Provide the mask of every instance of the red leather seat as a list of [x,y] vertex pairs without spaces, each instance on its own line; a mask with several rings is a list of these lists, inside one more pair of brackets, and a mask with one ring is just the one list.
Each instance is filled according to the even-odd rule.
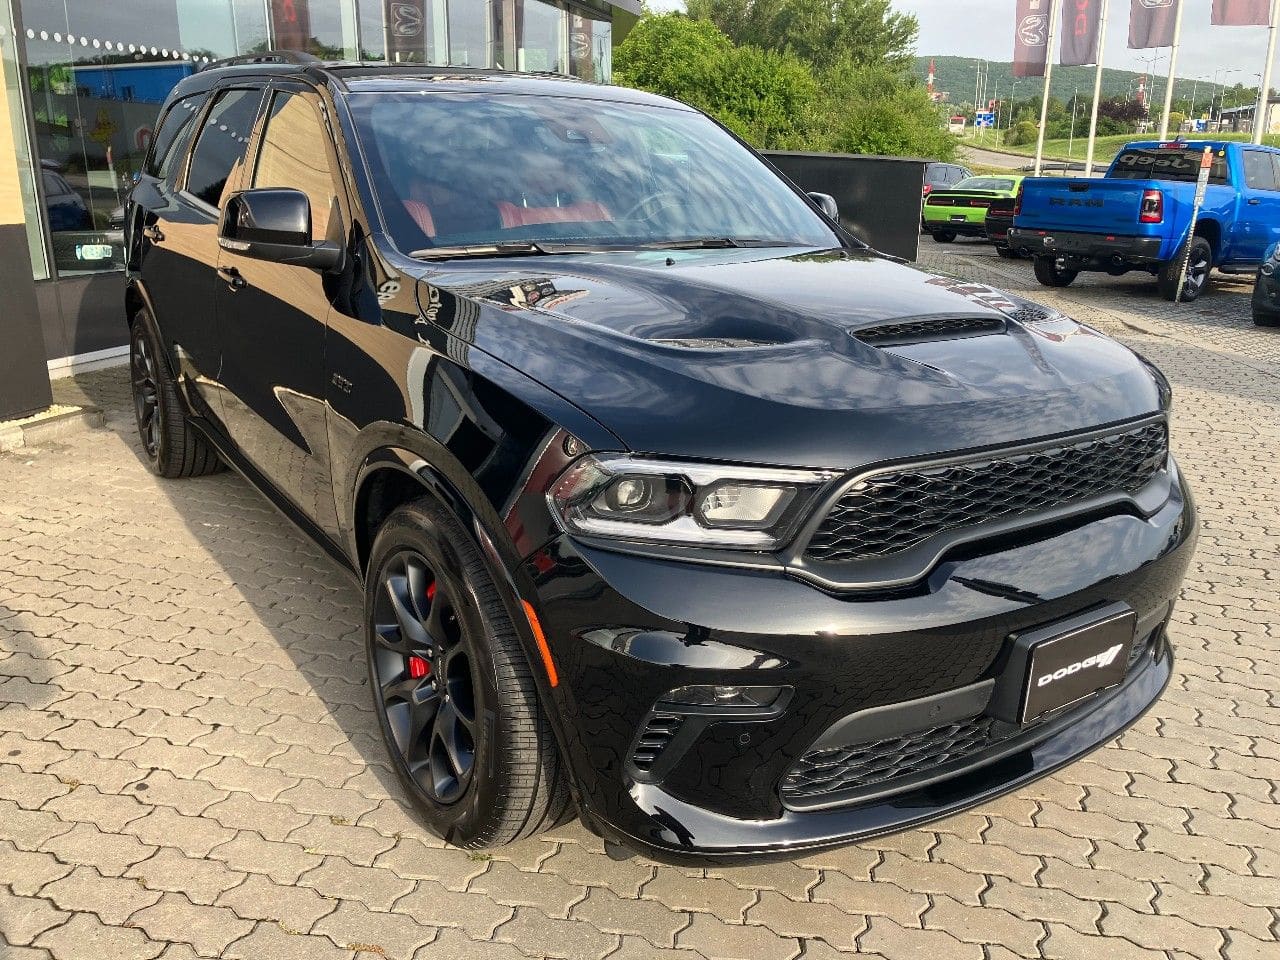
[[436,234],[435,223],[430,209],[427,204],[419,200],[411,199],[403,201],[404,208],[416,224],[428,238],[434,238]]
[[589,221],[595,222],[612,220],[611,214],[603,204],[597,201],[580,201],[562,206],[540,207],[530,207],[520,206],[503,200],[497,205],[504,229],[545,223],[562,222]]

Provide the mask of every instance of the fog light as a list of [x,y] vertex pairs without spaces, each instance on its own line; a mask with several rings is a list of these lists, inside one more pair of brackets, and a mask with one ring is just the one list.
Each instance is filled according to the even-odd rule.
[[674,705],[695,706],[756,710],[772,708],[790,688],[773,686],[690,685],[672,690],[662,698],[662,702]]

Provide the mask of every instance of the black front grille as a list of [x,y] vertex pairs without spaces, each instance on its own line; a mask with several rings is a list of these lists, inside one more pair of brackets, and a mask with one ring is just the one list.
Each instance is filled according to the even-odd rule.
[[879,343],[887,341],[903,341],[1002,332],[1005,327],[1003,319],[996,317],[947,317],[943,316],[887,324],[851,331],[853,337],[867,343]]
[[923,773],[930,773],[943,765],[966,759],[983,752],[1000,741],[992,737],[994,720],[979,716],[965,720],[889,739],[867,742],[841,748],[808,752],[800,758],[785,777],[781,789],[784,802],[813,802],[831,794],[841,794],[873,786],[881,782]]
[[678,715],[655,713],[651,714],[643,731],[637,740],[631,756],[631,762],[636,769],[646,773],[651,769],[682,725],[683,717]]
[[1167,429],[1163,423],[1154,423],[1133,430],[1046,449],[936,467],[914,467],[861,479],[838,500],[810,541],[804,556],[819,563],[845,562],[898,554],[938,534],[1003,518],[1032,514],[1107,494],[1138,492],[1163,468],[1167,458]]

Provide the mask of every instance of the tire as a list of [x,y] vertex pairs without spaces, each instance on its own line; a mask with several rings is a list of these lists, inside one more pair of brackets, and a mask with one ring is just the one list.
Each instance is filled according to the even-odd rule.
[[[1203,236],[1192,237],[1187,277],[1182,292],[1181,302],[1191,303],[1197,300],[1207,287],[1212,267],[1213,258],[1212,247]],[[1186,250],[1184,246],[1172,260],[1161,265],[1157,279],[1160,294],[1165,300],[1173,301],[1177,298],[1179,277],[1184,254]]]
[[385,520],[374,541],[366,579],[365,632],[369,675],[375,710],[395,770],[427,826],[438,836],[460,847],[475,849],[503,845],[532,835],[555,824],[567,810],[568,792],[560,754],[537,692],[528,657],[471,535],[434,500],[423,499],[399,507]]
[[1079,271],[1062,268],[1058,268],[1056,258],[1040,256],[1034,259],[1034,270],[1036,278],[1041,284],[1048,287],[1061,288],[1069,286],[1077,278]]
[[1260,311],[1255,309],[1252,314],[1253,323],[1257,326],[1262,327],[1280,327],[1280,313],[1271,313]]
[[144,454],[153,472],[165,478],[195,477],[217,472],[224,467],[213,447],[189,424],[176,382],[171,373],[153,323],[145,311],[138,311],[130,328],[130,375],[136,422]]
[[932,235],[933,240],[938,243],[946,244],[954,242],[957,236],[954,232],[948,231],[934,231]]
[[1015,260],[1020,258],[1018,253],[1014,250],[1006,245],[996,246],[996,251],[999,257],[1006,259],[1011,259]]

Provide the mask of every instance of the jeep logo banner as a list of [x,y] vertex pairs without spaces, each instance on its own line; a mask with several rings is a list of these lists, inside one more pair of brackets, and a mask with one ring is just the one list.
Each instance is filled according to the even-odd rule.
[[1044,77],[1048,54],[1050,0],[1017,0],[1015,27],[1015,42],[1013,72],[1014,77]]
[[1097,62],[1101,0],[1063,0],[1061,35],[1061,65],[1066,66],[1092,65]]
[[1128,45],[1129,49],[1144,49],[1172,46],[1179,4],[1182,0],[1131,0],[1131,12]]

